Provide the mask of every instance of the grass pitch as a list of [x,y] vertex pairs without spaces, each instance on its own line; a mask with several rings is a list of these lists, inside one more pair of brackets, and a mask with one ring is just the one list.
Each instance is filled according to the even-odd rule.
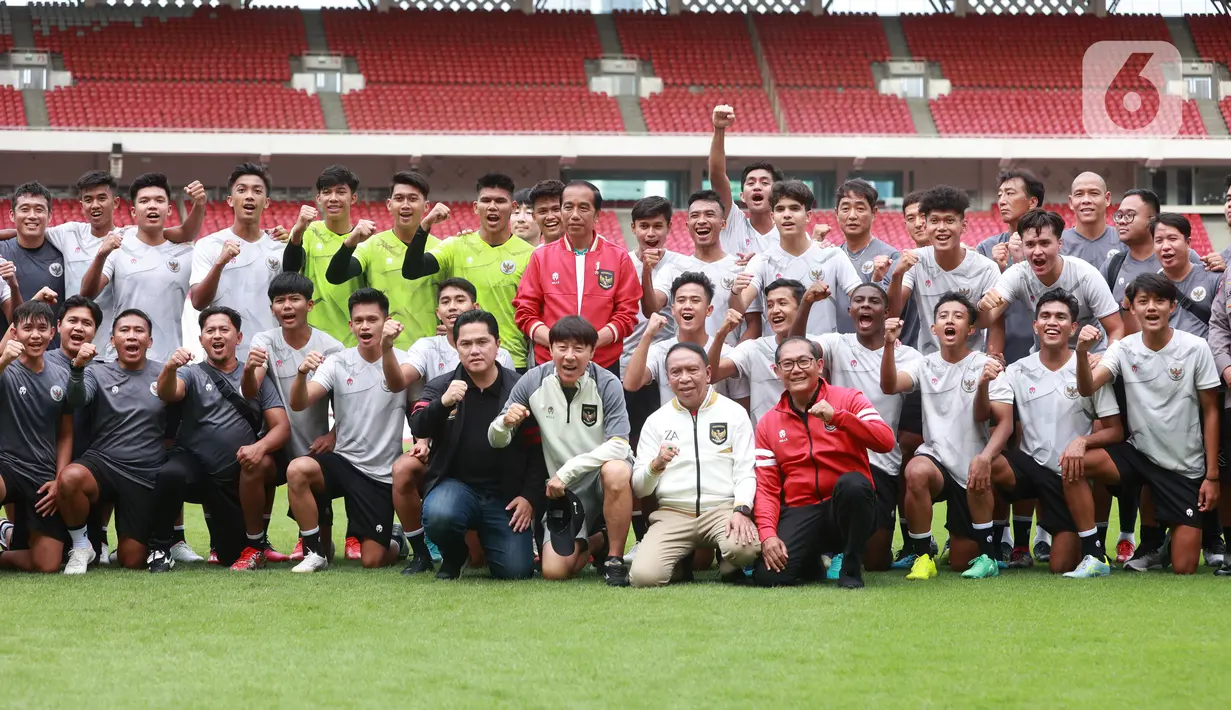
[[[495,583],[480,569],[453,583],[400,576],[398,568],[369,572],[345,561],[317,575],[295,576],[283,565],[244,575],[199,565],[159,576],[101,568],[79,578],[0,575],[4,629],[0,634],[0,707],[288,707],[682,707],[1219,707],[1226,700],[1220,681],[1229,659],[1228,580],[1215,579],[1206,568],[1189,579],[1161,573],[1084,581],[1054,578],[1043,569],[1007,572],[997,579],[969,582],[946,570],[932,582],[907,583],[902,572],[866,575],[867,589],[851,593],[823,585],[774,590],[722,587],[713,572],[699,573],[699,583],[658,590],[608,589],[594,573],[570,583]],[[189,541],[202,554],[208,548],[198,507],[188,507]],[[271,531],[276,547],[289,552],[296,534],[292,522],[277,518]]]

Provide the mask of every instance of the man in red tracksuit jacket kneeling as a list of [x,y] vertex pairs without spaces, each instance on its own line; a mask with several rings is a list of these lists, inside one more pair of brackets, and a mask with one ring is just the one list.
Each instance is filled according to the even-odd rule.
[[641,304],[642,288],[635,267],[624,245],[604,241],[595,230],[603,199],[597,187],[586,181],[573,181],[564,189],[562,208],[566,232],[564,238],[538,248],[531,256],[513,302],[517,326],[531,339],[537,365],[551,362],[548,333],[556,322],[567,315],[581,315],[598,330],[599,338],[593,357],[595,363],[621,377],[618,364],[624,341],[633,331]]
[[786,389],[779,403],[759,420],[756,430],[756,469],[757,485],[754,512],[763,552],[754,570],[754,580],[761,586],[791,585],[814,575],[821,551],[842,550],[841,555],[835,555],[830,575],[843,588],[862,588],[861,557],[876,524],[876,497],[868,460],[868,449],[882,454],[894,448],[894,434],[866,397],[857,390],[833,386],[821,379],[823,364],[818,346],[803,337],[791,337],[779,344],[775,357],[775,371]]

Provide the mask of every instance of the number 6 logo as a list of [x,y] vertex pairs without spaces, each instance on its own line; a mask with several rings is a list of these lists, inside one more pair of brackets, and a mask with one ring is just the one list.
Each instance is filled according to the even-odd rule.
[[1183,119],[1183,99],[1179,94],[1181,82],[1181,56],[1174,45],[1161,41],[1101,41],[1091,45],[1084,54],[1082,65],[1082,121],[1085,132],[1092,137],[1173,137],[1179,134]]

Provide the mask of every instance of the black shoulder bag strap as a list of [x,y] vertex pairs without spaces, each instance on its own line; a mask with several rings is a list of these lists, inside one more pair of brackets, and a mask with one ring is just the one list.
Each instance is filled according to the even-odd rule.
[[1187,295],[1177,292],[1177,303],[1184,309],[1207,325],[1212,315],[1212,310],[1210,306],[1204,302],[1198,303],[1191,300]]
[[1127,255],[1127,251],[1120,251],[1113,255],[1108,262],[1108,269],[1106,279],[1109,289],[1114,290],[1117,279]]
[[263,428],[263,416],[247,400],[243,398],[221,374],[210,366],[207,371],[216,388],[248,424],[252,428],[254,437],[258,438]]

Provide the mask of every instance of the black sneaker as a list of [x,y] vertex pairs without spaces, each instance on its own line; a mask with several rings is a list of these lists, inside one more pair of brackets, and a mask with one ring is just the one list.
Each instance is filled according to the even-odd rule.
[[1218,577],[1231,577],[1231,561],[1226,561],[1223,566],[1218,569],[1214,571],[1214,575]]
[[864,588],[865,584],[861,577],[853,576],[841,573],[837,581],[837,586],[844,589],[859,589]]
[[[440,567],[435,576],[439,580],[455,580],[459,578],[465,565],[465,557],[458,563],[451,563],[446,560],[442,560]],[[404,569],[403,573],[406,573]]]
[[608,586],[619,587],[625,587],[629,586],[628,572],[622,559],[618,557],[608,557],[603,566],[602,574]]
[[171,571],[174,566],[174,560],[165,551],[159,550],[152,550],[147,557],[147,566],[150,573],[162,573]]
[[[433,572],[434,566],[429,556],[419,557],[418,556],[409,560],[404,568],[400,573],[408,576],[426,572]],[[456,576],[449,578],[455,578]]]

